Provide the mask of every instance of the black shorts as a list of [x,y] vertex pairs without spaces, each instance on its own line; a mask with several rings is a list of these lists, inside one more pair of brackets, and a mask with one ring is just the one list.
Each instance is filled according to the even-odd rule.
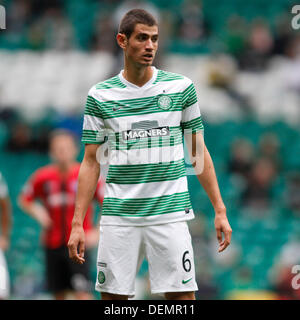
[[74,262],[69,258],[68,249],[65,245],[56,249],[45,248],[46,268],[46,275],[48,287],[48,290],[53,293],[57,293],[66,290],[70,290],[78,292],[91,292],[92,284],[90,280],[89,261],[89,253],[85,250],[85,263],[81,265]]

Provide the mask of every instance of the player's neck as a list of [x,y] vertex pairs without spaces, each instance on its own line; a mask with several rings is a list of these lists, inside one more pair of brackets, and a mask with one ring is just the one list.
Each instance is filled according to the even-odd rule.
[[145,84],[151,79],[153,75],[153,71],[151,66],[143,67],[132,65],[128,63],[125,62],[124,70],[123,72],[123,76],[126,80],[135,85],[141,87]]
[[66,163],[57,163],[56,165],[58,169],[61,174],[67,174],[71,168],[74,164],[74,162],[68,162]]

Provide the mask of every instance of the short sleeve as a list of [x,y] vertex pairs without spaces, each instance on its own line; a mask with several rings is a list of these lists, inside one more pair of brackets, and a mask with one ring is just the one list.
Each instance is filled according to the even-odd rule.
[[5,180],[2,174],[0,172],[0,199],[4,199],[4,198],[8,197],[8,188]]
[[86,102],[84,115],[82,135],[82,142],[88,144],[103,144],[106,140],[106,132],[101,112],[100,103],[93,95],[93,88],[89,92]]
[[197,94],[193,83],[190,80],[190,83],[187,88],[183,91],[182,96],[182,103],[183,107],[182,114],[182,126],[184,130],[185,133],[193,133],[202,132],[204,129],[200,109],[197,98]]

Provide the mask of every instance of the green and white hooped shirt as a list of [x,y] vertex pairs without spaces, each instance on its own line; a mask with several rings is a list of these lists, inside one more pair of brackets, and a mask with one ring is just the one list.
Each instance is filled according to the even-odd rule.
[[105,225],[134,225],[138,226],[160,224],[193,219],[194,215],[191,204],[188,189],[185,167],[183,141],[183,133],[194,133],[203,130],[203,126],[194,85],[190,79],[184,76],[160,70],[153,67],[153,76],[145,85],[139,87],[127,81],[122,75],[123,70],[116,76],[95,85],[91,88],[88,94],[84,117],[82,141],[87,144],[101,144],[107,141],[109,147],[108,158],[109,168],[106,180],[105,193],[100,224]]

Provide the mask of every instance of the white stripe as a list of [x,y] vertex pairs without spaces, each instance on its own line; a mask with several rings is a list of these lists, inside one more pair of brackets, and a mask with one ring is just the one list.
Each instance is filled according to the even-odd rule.
[[198,117],[200,117],[201,114],[199,105],[197,104],[199,103],[196,103],[183,110],[182,115],[182,120],[183,122],[187,122],[192,120]]
[[182,92],[192,83],[190,79],[184,77],[184,79],[170,81],[160,82],[145,88],[133,89],[130,87],[123,88],[101,89],[95,89],[95,87],[90,90],[89,94],[96,99],[101,102],[118,100],[137,99],[151,97],[161,94],[173,94]]
[[4,254],[0,248],[0,299],[7,299],[9,296],[10,291],[9,284],[9,276],[7,268],[7,266]]
[[132,123],[143,121],[157,121],[159,127],[164,126],[179,126],[182,118],[182,111],[170,111],[172,112],[154,113],[142,115],[137,115],[114,118],[106,119],[104,121],[106,128],[112,129],[115,132],[119,132],[132,129],[131,127]]
[[190,220],[194,218],[194,213],[191,209],[187,215],[184,211],[175,212],[167,214],[153,215],[151,216],[141,217],[107,216],[101,216],[100,225],[113,225],[134,226],[157,225],[157,224],[172,223],[180,221],[185,221]]
[[180,145],[161,147],[156,147],[144,149],[119,150],[109,150],[108,155],[108,159],[107,157],[108,164],[115,165],[124,165],[147,164],[151,164],[155,163],[164,162],[176,161],[184,158],[183,145],[179,144]]
[[188,190],[187,180],[186,176],[185,176],[175,180],[160,182],[154,182],[135,184],[130,184],[129,188],[127,184],[121,184],[107,183],[105,186],[105,197],[111,197],[120,199],[135,198],[144,198],[159,197],[163,195],[170,195],[176,193],[183,192],[187,192]]
[[102,119],[100,118],[89,115],[84,115],[83,128],[85,130],[89,130],[98,131],[102,129],[104,129],[104,123]]

